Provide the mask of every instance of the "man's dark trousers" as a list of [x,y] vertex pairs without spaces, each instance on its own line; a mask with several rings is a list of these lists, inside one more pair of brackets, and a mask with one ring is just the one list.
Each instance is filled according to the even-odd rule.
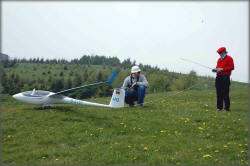
[[230,105],[229,92],[230,80],[230,76],[228,75],[217,75],[215,83],[216,90],[217,96],[217,109],[223,109],[223,99],[225,103],[225,105],[224,109],[227,111],[229,111]]
[[143,105],[143,101],[145,97],[146,88],[143,86],[138,86],[137,90],[130,91],[126,91],[125,94],[125,102],[131,106],[134,106],[134,101],[137,101],[138,105],[142,106]]

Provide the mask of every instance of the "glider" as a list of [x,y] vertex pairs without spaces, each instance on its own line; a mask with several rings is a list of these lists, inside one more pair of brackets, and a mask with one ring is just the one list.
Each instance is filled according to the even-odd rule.
[[64,94],[69,92],[75,90],[92,86],[97,85],[105,84],[108,83],[112,83],[114,79],[118,72],[118,70],[116,70],[112,75],[109,80],[86,85],[81,86],[61,91],[55,93],[53,92],[33,89],[33,91],[29,91],[23,92],[13,95],[13,99],[14,98],[20,101],[32,104],[40,104],[44,106],[42,107],[50,106],[50,104],[78,104],[85,105],[102,107],[113,108],[119,108],[124,107],[124,101],[125,93],[124,89],[119,88],[115,88],[109,105],[102,104],[90,102],[79,100],[65,96]]

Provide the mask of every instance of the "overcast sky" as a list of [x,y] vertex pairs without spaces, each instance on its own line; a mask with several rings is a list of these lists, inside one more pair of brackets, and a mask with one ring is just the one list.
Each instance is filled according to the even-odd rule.
[[234,2],[227,1],[215,2],[213,1],[209,2],[152,2],[107,2],[62,2],[32,2],[28,1],[24,2],[19,2],[3,1],[2,6],[2,53],[8,54],[10,57],[23,58],[63,58],[69,60],[75,58],[79,58],[85,54],[89,55],[94,54],[108,56],[115,56],[122,60],[129,58],[139,63],[148,64],[162,68],[166,68],[170,71],[188,73],[192,70],[196,71],[198,75],[207,76],[216,76],[210,70],[181,60],[179,58],[186,58],[214,68],[219,57],[215,50],[224,45],[227,49],[229,55],[233,57],[235,65],[235,69],[232,74],[232,79],[237,81],[248,82],[248,52],[249,48],[248,31],[248,1]]

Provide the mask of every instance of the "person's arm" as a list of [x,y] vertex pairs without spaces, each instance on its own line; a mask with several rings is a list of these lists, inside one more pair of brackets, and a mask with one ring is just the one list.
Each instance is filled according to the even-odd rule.
[[231,58],[229,59],[228,60],[228,67],[224,67],[223,70],[224,71],[228,72],[229,71],[234,70],[234,63],[232,58]]
[[121,88],[125,89],[129,87],[129,77],[126,77],[123,84]]
[[141,75],[141,79],[142,78],[140,82],[137,82],[137,85],[140,86],[141,85],[146,87],[146,89],[149,85],[147,80],[145,76],[143,75]]

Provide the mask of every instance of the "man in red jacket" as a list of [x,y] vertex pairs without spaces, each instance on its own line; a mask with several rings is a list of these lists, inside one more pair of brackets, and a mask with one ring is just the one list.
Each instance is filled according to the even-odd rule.
[[221,111],[223,108],[223,99],[225,103],[225,105],[224,110],[229,111],[230,107],[229,90],[230,83],[230,79],[231,71],[234,70],[234,63],[232,57],[228,55],[225,47],[222,47],[218,49],[217,52],[220,56],[220,57],[217,62],[217,65],[215,70],[217,74],[215,84],[217,96],[217,111]]

